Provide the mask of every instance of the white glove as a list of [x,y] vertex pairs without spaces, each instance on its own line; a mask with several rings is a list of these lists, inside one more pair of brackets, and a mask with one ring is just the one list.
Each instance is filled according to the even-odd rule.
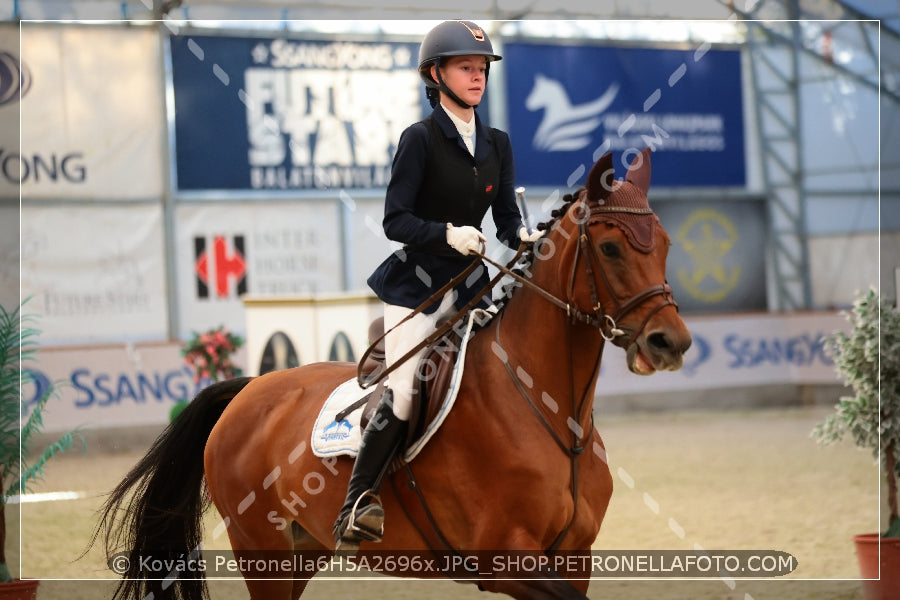
[[518,235],[521,241],[528,243],[532,243],[536,241],[543,236],[543,231],[536,230],[528,234],[528,230],[524,226],[519,228]]
[[486,238],[477,228],[470,226],[466,226],[456,227],[448,222],[446,237],[448,244],[463,255],[475,254],[479,251],[481,243],[486,242]]

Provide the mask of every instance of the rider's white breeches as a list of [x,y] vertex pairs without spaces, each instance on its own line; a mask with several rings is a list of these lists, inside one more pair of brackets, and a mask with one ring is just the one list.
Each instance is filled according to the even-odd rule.
[[[385,359],[387,366],[391,366],[431,333],[444,321],[455,312],[453,300],[453,290],[444,295],[438,310],[431,314],[418,313],[388,334],[385,339]],[[418,385],[415,380],[418,362],[427,350],[421,349],[416,354],[400,365],[388,375],[388,384],[393,393],[393,413],[400,419],[409,420],[414,395],[418,393]],[[412,312],[412,309],[394,305],[384,304],[384,321],[385,331],[389,331]]]

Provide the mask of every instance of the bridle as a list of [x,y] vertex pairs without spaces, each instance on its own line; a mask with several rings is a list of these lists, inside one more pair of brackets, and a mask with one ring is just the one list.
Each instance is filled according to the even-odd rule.
[[[642,215],[652,215],[653,210],[600,205],[589,208],[582,198],[570,210],[575,210],[580,205],[585,206],[586,218],[576,218],[579,241],[569,278],[566,300],[559,298],[508,267],[497,262],[482,254],[481,258],[504,274],[510,276],[565,312],[572,323],[581,322],[598,329],[604,340],[611,341],[626,333],[616,325],[627,314],[655,296],[662,296],[662,300],[650,311],[624,346],[631,345],[653,316],[668,305],[678,307],[668,283],[652,285],[623,302],[619,301],[612,284],[609,279],[592,238],[588,225],[604,220],[602,215],[609,213],[622,213]],[[585,272],[590,286],[591,310],[585,311],[578,308],[574,298],[576,277],[581,256],[585,257]],[[605,311],[600,300],[594,270],[599,272],[605,288],[614,305],[612,312]]]
[[[647,215],[653,214],[651,209],[614,207],[602,204],[588,209],[588,219],[579,219],[579,244],[569,284],[569,298],[574,296],[574,278],[580,256],[584,253],[588,258],[586,264],[587,278],[590,286],[594,320],[602,319],[610,324],[609,334],[604,333],[602,326],[599,326],[601,334],[609,342],[613,337],[624,334],[621,329],[615,328],[615,324],[636,308],[657,295],[662,296],[662,300],[650,311],[625,345],[630,346],[644,329],[651,318],[666,306],[671,305],[677,307],[672,290],[668,283],[653,285],[636,294],[624,302],[620,302],[601,262],[596,244],[593,243],[588,225],[598,221],[603,221],[602,215],[609,213]],[[611,316],[603,311],[593,275],[594,266],[597,267],[607,292],[615,306]]]

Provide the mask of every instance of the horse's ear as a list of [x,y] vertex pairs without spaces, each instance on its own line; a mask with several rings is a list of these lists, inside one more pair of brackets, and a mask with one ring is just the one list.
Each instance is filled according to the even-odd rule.
[[650,157],[651,149],[646,147],[643,151],[635,156],[630,166],[626,175],[626,180],[630,182],[642,191],[646,195],[650,187],[651,169]]
[[588,176],[586,185],[587,197],[589,201],[601,202],[609,196],[613,189],[614,175],[613,161],[611,153],[606,153],[594,164]]

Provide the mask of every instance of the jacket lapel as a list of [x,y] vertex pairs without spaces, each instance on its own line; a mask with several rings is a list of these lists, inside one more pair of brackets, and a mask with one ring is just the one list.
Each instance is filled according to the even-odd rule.
[[[475,153],[474,158],[476,163],[480,163],[489,156],[493,142],[489,128],[483,124],[476,110],[475,117],[476,122],[475,131]],[[447,138],[456,140],[459,147],[468,155],[469,152],[465,145],[454,124],[443,108],[438,105],[434,108],[433,117],[439,125],[442,131]]]
[[487,125],[483,124],[476,111],[475,120],[476,118],[475,139],[475,161],[480,164],[489,156],[492,151],[493,139],[490,129]]

